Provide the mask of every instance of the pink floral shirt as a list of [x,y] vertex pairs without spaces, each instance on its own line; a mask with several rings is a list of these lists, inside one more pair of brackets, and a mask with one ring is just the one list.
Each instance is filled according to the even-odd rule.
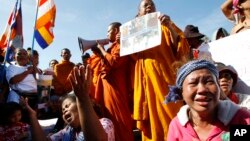
[[8,126],[6,126],[0,127],[0,139],[1,137],[3,141],[14,141],[19,140],[23,135],[23,138],[29,138],[29,125],[25,123],[19,122],[14,125]]

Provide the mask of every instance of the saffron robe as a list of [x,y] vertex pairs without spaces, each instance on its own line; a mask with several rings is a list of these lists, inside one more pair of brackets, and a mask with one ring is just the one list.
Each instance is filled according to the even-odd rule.
[[69,61],[62,60],[60,63],[55,65],[54,70],[54,79],[52,81],[52,85],[54,86],[55,94],[59,96],[61,96],[65,95],[71,91],[72,91],[72,87],[71,85],[68,77],[75,65],[75,64]]
[[87,64],[89,64],[92,71],[92,82],[90,96],[93,100],[95,94],[95,90],[97,82],[98,77],[101,71],[101,58],[97,55],[94,53],[89,59],[88,57]]
[[162,32],[162,38],[161,45],[148,50],[143,51],[133,55],[134,58],[136,58],[135,70],[134,87],[134,111],[133,116],[136,121],[137,128],[142,131],[142,140],[163,141],[167,140],[168,127],[170,123],[171,119],[175,117],[180,108],[183,104],[183,102],[164,104],[164,98],[168,93],[169,90],[168,85],[174,85],[175,83],[176,75],[175,71],[172,67],[173,63],[179,60],[183,56],[189,56],[189,46],[186,40],[182,31],[176,26],[172,24],[173,28],[175,29],[179,36],[178,42],[178,46],[174,47],[171,42],[169,29],[165,26],[161,26]]
[[128,63],[129,65],[129,60],[128,56],[120,57],[120,45],[117,43],[113,43],[109,49],[107,50],[107,54],[104,56],[101,73],[99,75],[95,94],[95,98],[97,102],[104,106],[104,117],[111,119],[114,125],[115,129],[115,136],[116,140],[123,141],[133,141],[132,122],[132,118],[131,113],[129,109],[129,102],[128,97],[129,89],[130,77]]

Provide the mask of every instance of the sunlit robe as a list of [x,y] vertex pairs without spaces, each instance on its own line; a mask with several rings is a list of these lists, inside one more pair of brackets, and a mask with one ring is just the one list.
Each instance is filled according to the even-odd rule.
[[170,32],[168,28],[162,25],[162,38],[161,45],[148,50],[143,51],[133,55],[136,59],[135,69],[134,88],[134,111],[133,116],[137,124],[137,128],[142,131],[142,140],[165,141],[167,138],[168,127],[171,120],[176,114],[179,110],[183,103],[183,102],[164,104],[164,98],[168,93],[168,85],[175,85],[175,77],[176,73],[172,66],[174,62],[179,60],[183,56],[189,56],[189,47],[187,42],[181,30],[173,24],[173,26],[177,32],[179,36],[178,42],[178,46],[174,47],[171,43]]
[[113,43],[111,47],[107,50],[108,54],[105,55],[103,61],[102,70],[98,78],[95,95],[95,99],[104,106],[104,116],[111,119],[114,124],[115,128],[115,136],[116,140],[121,141],[133,141],[132,122],[131,111],[130,113],[129,106],[129,83],[131,82],[130,77],[129,63],[128,56],[122,57],[121,58],[119,54],[120,50],[120,45],[117,43]]
[[98,77],[101,71],[101,58],[97,55],[94,53],[89,59],[88,57],[87,64],[89,64],[92,71],[92,83],[91,88],[90,97],[94,99],[95,91],[96,86]]
[[55,93],[56,95],[61,96],[62,96],[72,91],[72,87],[70,83],[69,77],[68,77],[73,68],[74,68],[75,64],[69,61],[62,60],[60,63],[55,65],[54,70],[54,77],[53,82],[52,82],[54,87]]

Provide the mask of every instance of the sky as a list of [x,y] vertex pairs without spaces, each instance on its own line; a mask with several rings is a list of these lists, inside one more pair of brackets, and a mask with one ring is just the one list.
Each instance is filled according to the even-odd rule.
[[[69,48],[72,54],[71,61],[75,63],[81,62],[81,57],[82,53],[80,51],[77,39],[79,37],[89,40],[103,39],[107,37],[107,28],[110,23],[117,22],[125,23],[134,18],[137,13],[140,0],[67,0],[54,0],[57,10],[54,30],[54,41],[50,46],[43,50],[35,41],[34,49],[38,51],[40,56],[40,61],[39,66],[42,70],[48,68],[50,60],[54,59],[61,60],[60,53],[63,48]],[[220,9],[221,4],[226,0],[154,0],[157,11],[159,11],[163,14],[169,15],[174,23],[183,30],[187,24],[191,24],[199,27],[200,32],[206,35],[210,38],[215,30],[221,27],[225,28],[227,31],[231,31],[233,24],[226,19]],[[31,47],[32,44],[34,24],[35,22],[36,0],[22,0],[24,48]],[[15,4],[16,0],[0,0],[0,34],[2,34],[5,29],[11,11]]]

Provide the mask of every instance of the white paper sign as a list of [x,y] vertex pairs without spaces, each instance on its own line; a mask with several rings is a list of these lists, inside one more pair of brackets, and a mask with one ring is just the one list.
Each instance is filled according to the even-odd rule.
[[123,56],[131,54],[152,48],[157,46],[160,45],[161,41],[161,25],[159,20],[158,19],[160,12],[154,12],[141,17],[138,17],[124,24],[120,27],[121,35],[120,40],[120,56]]
[[39,86],[51,86],[52,82],[52,80],[53,76],[51,75],[38,75],[37,82]]
[[[225,64],[225,65],[229,65],[233,66],[236,70],[238,74],[239,79],[237,84],[235,88],[236,92],[244,93],[246,94],[250,94],[250,29],[233,35],[212,42],[207,45],[209,46],[203,46],[199,48],[200,52],[202,52],[207,55],[206,50],[209,54],[210,53],[212,59],[216,62],[221,62]],[[202,59],[203,54],[198,54],[200,55]]]

